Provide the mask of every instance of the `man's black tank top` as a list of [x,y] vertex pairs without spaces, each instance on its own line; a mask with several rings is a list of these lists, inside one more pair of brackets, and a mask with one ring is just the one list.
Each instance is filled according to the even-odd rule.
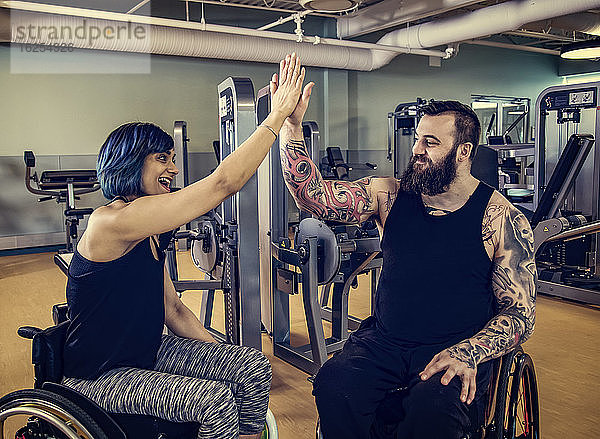
[[494,189],[481,182],[465,204],[458,210],[442,216],[433,216],[427,213],[420,195],[399,192],[385,224],[382,242],[383,266],[376,295],[375,316],[377,327],[386,338],[401,344],[412,345],[454,343],[470,337],[483,328],[493,315],[493,297],[491,285],[492,263],[485,250],[482,238],[482,219]]
[[173,233],[169,232],[159,236],[158,260],[154,257],[151,246],[150,237],[143,240],[127,253],[116,260],[105,262],[96,262],[88,260],[75,251],[68,270],[67,297],[70,321],[64,351],[64,376],[69,377],[94,379],[104,372],[115,367],[125,366],[148,369],[153,368],[161,339],[164,322],[164,251]]

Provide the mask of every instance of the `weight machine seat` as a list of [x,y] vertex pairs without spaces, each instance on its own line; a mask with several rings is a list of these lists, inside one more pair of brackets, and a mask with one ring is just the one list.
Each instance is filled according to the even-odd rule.
[[59,170],[55,171],[43,171],[38,185],[41,190],[67,190],[69,183],[72,183],[74,189],[87,189],[95,187],[97,181],[96,170]]

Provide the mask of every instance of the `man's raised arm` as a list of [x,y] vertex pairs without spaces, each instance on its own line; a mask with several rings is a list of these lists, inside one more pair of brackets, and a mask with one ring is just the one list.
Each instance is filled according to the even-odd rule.
[[368,177],[355,181],[324,180],[316,165],[311,160],[304,142],[301,126],[295,126],[287,122],[280,132],[280,152],[283,175],[287,186],[291,193],[298,207],[311,213],[322,219],[351,223],[359,223],[365,221],[374,213],[378,212],[378,204],[377,197],[373,196],[372,185],[373,177]]
[[[294,112],[287,118],[279,134],[280,154],[284,179],[298,207],[313,214],[322,219],[356,224],[367,220],[371,215],[375,214],[379,216],[378,220],[382,225],[396,197],[397,183],[394,178],[383,178],[367,177],[353,182],[336,180],[325,180],[307,152],[302,130],[302,121],[308,105],[312,88],[315,84],[311,82],[306,85]],[[271,84],[272,89],[276,89],[278,84]]]

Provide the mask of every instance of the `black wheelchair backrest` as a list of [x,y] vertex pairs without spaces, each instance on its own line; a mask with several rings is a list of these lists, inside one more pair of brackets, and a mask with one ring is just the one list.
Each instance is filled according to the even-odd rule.
[[45,382],[49,382],[60,383],[63,375],[63,365],[62,352],[66,337],[67,331],[70,321],[67,320],[57,325],[43,330],[35,330],[35,328],[21,328],[18,333],[26,338],[33,334],[32,349],[32,362],[34,366],[35,376],[34,388],[41,388]]

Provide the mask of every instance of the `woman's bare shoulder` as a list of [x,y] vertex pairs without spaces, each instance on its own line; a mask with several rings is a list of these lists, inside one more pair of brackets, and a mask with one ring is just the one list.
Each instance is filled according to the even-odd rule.
[[86,229],[79,242],[77,248],[78,252],[87,259],[98,262],[107,262],[119,258],[139,242],[129,242],[122,239],[117,232],[115,225],[120,213],[128,204],[120,200],[117,200],[112,203],[98,208],[90,215]]

